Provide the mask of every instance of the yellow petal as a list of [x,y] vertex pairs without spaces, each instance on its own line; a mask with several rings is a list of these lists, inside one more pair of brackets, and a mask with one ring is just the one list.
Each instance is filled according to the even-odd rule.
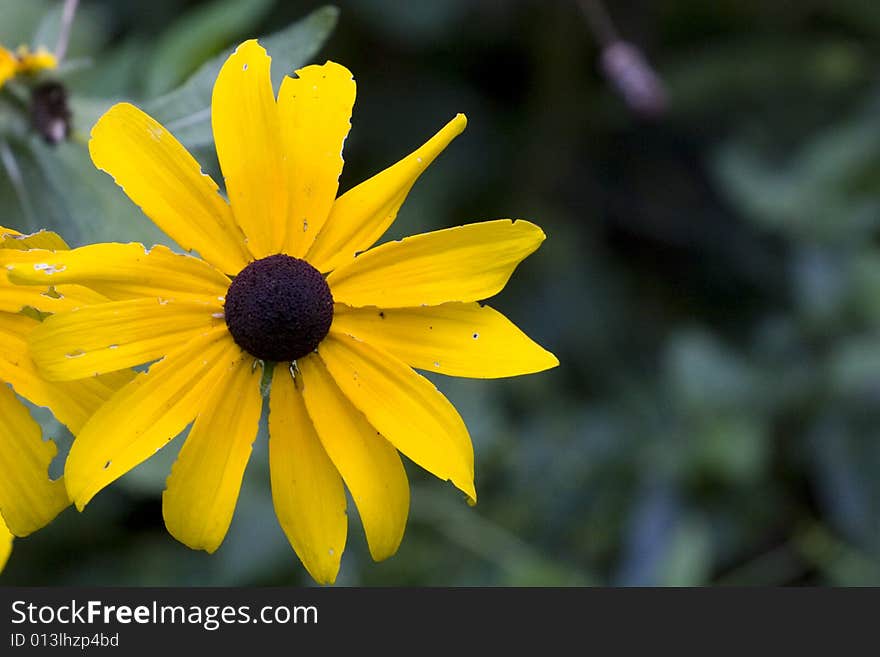
[[24,235],[11,229],[0,227],[0,249],[26,250],[31,249],[65,250],[69,247],[64,240],[56,233],[49,231],[42,230],[32,234]]
[[57,446],[50,440],[43,441],[40,427],[7,386],[0,383],[0,513],[10,531],[17,536],[25,536],[45,526],[70,504],[62,480],[51,480],[49,476],[49,465],[57,453]]
[[534,342],[499,312],[477,303],[450,303],[431,307],[380,310],[376,308],[353,308],[336,303],[331,331],[338,334],[349,335],[386,351],[412,367],[453,376],[481,378],[494,378],[514,376],[542,371],[559,365],[557,358]]
[[286,171],[284,167],[279,116],[270,76],[270,58],[256,40],[249,40],[240,45],[224,64],[217,77],[212,96],[212,123],[217,153],[235,219],[247,238],[250,251],[257,258],[280,253],[284,244],[287,213]]
[[17,313],[27,307],[31,307],[39,309],[49,298],[45,296],[46,290],[38,288],[11,286],[4,285],[4,273],[0,270],[0,312],[13,313]]
[[457,136],[464,130],[467,122],[464,114],[459,114],[424,145],[397,163],[348,191],[336,200],[332,207],[329,218],[308,253],[308,261],[322,271],[330,271],[350,261],[358,253],[371,247],[391,225],[410,190],[421,174],[448,145]]
[[225,372],[239,362],[243,355],[224,326],[195,338],[151,367],[149,372],[140,374],[102,406],[78,433],[66,462],[65,477],[68,493],[80,510],[103,488],[154,454],[193,421],[203,406],[205,397]]
[[372,558],[378,562],[396,553],[403,536],[409,509],[409,485],[403,466],[397,452],[344,396],[319,358],[313,354],[297,361],[302,379],[302,389],[306,408],[323,446],[351,493],[359,512]]
[[110,298],[152,297],[166,299],[176,298],[211,297],[224,297],[230,281],[226,276],[203,260],[188,255],[176,254],[166,247],[158,245],[148,249],[137,243],[105,243],[86,246],[68,251],[37,251],[17,252],[11,256],[0,249],[0,264],[7,269],[10,281],[17,284],[54,285],[69,283],[84,285]]
[[138,108],[128,103],[119,103],[110,108],[92,128],[89,150],[95,166],[111,175],[128,196],[159,227],[186,250],[194,250],[222,271],[233,274],[238,273],[250,260],[243,233],[234,222],[229,204],[220,196],[217,185],[208,175],[203,173],[197,161],[165,128]]
[[30,334],[30,345],[33,358],[43,376],[50,380],[72,380],[131,367],[161,358],[194,337],[224,323],[222,303],[218,301],[178,300],[160,301],[154,297],[104,303],[49,317]]
[[336,197],[339,176],[343,167],[342,146],[350,128],[350,118],[357,88],[349,70],[338,64],[328,62],[321,66],[315,65],[296,70],[297,78],[285,77],[280,88],[278,100],[289,196],[288,223],[285,252],[300,259],[305,255],[327,218]]
[[321,443],[305,407],[301,391],[297,389],[288,367],[284,365],[277,365],[273,376],[270,400],[269,431],[269,454],[273,501],[277,517],[291,545],[309,573],[319,584],[330,584],[335,582],[347,536],[346,498],[342,478]]
[[133,370],[127,369],[92,377],[89,379],[80,379],[72,385],[79,385],[86,381],[95,381],[102,385],[102,392],[100,393],[101,401],[95,404],[94,410],[101,406],[120,389],[132,381],[138,373]]
[[4,345],[0,356],[0,381],[10,383],[17,393],[36,405],[48,408],[60,422],[76,433],[96,410],[133,376],[129,370],[107,376],[95,377],[74,382],[50,382],[40,376],[31,358],[27,342],[30,334],[40,323],[26,316],[0,313],[0,344]]
[[168,531],[179,541],[191,548],[213,553],[221,544],[231,523],[245,470],[258,429],[262,405],[260,386],[262,368],[255,366],[253,359],[241,358],[234,368],[221,376],[212,393],[207,397],[179,454],[163,494],[163,514]]
[[454,301],[465,302],[482,300],[494,295],[504,287],[519,262],[537,249],[546,236],[540,228],[526,221],[498,220],[467,225],[414,236],[381,245],[359,256],[349,264],[332,272],[327,278],[335,301],[352,306],[376,306],[381,308],[430,306]]
[[57,65],[57,61],[53,53],[42,47],[32,52],[27,46],[20,46],[17,51],[18,64],[17,68],[19,73],[31,73],[46,69],[54,69]]
[[319,345],[318,353],[338,386],[355,407],[361,411],[372,426],[402,453],[439,478],[450,481],[475,502],[473,447],[465,425],[456,410],[431,382],[391,355],[346,336],[332,334]]
[[69,285],[43,287],[15,285],[10,282],[5,269],[0,269],[0,312],[7,312],[16,313],[27,307],[48,313],[64,312],[81,306],[104,302],[107,298],[83,286]]
[[108,301],[108,298],[88,288],[78,285],[60,285],[51,289],[50,296],[54,301],[50,304],[46,304],[46,309],[42,308],[36,308],[45,312],[63,312],[84,306],[91,305]]
[[[0,88],[2,88],[6,81],[15,76],[17,65],[17,60],[14,54],[0,45]],[[2,546],[0,546],[0,556],[2,556]]]
[[[0,574],[3,571],[12,551],[13,541],[14,537],[7,527],[4,523],[2,517],[0,517]],[[2,62],[0,62],[0,85],[1,87],[3,82],[2,71]]]
[[[2,268],[0,272],[0,311],[9,312],[18,312],[27,307],[50,313],[61,312],[85,305],[106,301],[106,297],[84,287],[76,285],[48,286],[42,288],[17,286],[10,282],[6,269]],[[41,231],[27,236],[8,228],[0,227],[0,250],[4,251],[0,256],[0,263],[22,260],[31,262],[40,257],[31,250],[67,250],[68,246],[60,236],[50,231]],[[10,251],[27,252],[27,253],[10,253]]]
[[9,282],[5,270],[0,270],[0,312],[17,313],[26,307],[39,307],[52,300],[48,295],[48,288],[16,286]]

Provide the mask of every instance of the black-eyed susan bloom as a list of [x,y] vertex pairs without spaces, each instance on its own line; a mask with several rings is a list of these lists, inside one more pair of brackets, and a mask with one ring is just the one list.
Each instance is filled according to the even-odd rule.
[[9,80],[17,75],[35,73],[42,70],[53,69],[57,66],[57,61],[54,55],[43,48],[32,50],[26,46],[21,46],[15,51],[11,51],[0,45],[0,89]]
[[78,435],[66,464],[67,491],[80,509],[103,488],[153,454],[192,422],[192,427],[171,474],[162,501],[168,531],[189,547],[213,551],[220,545],[229,526],[260,417],[262,370],[271,375],[269,453],[274,507],[284,531],[310,574],[321,583],[335,581],[347,534],[345,485],[357,506],[373,559],[385,559],[397,551],[409,511],[409,486],[399,452],[476,500],[473,448],[465,424],[447,399],[413,368],[466,377],[503,377],[546,370],[559,362],[497,312],[476,302],[499,293],[520,261],[539,247],[545,236],[539,227],[525,221],[490,221],[420,235],[370,248],[392,223],[413,182],[466,125],[459,114],[417,151],[336,199],[355,90],[351,73],[336,63],[305,67],[283,81],[276,100],[270,80],[270,58],[255,41],[248,41],[226,60],[213,89],[212,124],[228,202],[190,154],[158,123],[130,104],[115,105],[94,125],[90,146],[92,158],[159,227],[198,258],[134,244],[98,244],[8,265],[11,279],[25,284],[78,283],[115,300],[49,318],[31,339],[32,350],[45,376],[67,381],[160,359],[106,404]]
[[[12,548],[13,536],[23,537],[45,526],[70,503],[63,481],[50,479],[49,467],[58,450],[53,441],[43,439],[40,428],[16,394],[38,406],[46,407],[73,432],[79,431],[94,411],[111,397],[114,392],[131,379],[131,373],[122,372],[75,382],[49,382],[40,376],[30,356],[27,343],[29,337],[40,322],[24,312],[29,310],[32,314],[57,312],[107,300],[100,295],[77,285],[64,285],[57,287],[21,287],[10,284],[4,269],[0,269],[0,571],[4,566]],[[67,247],[55,233],[43,232],[25,236],[13,230],[0,227],[0,261],[7,262],[26,256],[29,249],[54,249],[57,253]]]

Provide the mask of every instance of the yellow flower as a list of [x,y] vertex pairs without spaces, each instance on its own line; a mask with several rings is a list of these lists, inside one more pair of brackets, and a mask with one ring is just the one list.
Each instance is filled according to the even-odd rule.
[[476,302],[499,293],[520,261],[539,247],[545,236],[539,227],[525,221],[498,220],[424,234],[370,248],[388,228],[417,177],[466,126],[460,114],[408,157],[336,198],[355,90],[351,72],[336,63],[305,67],[283,81],[276,101],[270,78],[270,59],[256,41],[245,42],[227,59],[213,87],[212,120],[217,153],[225,179],[228,203],[191,155],[161,125],[130,104],[116,104],[93,127],[90,150],[93,159],[155,223],[185,249],[198,251],[200,258],[136,244],[98,244],[7,265],[14,282],[83,284],[115,300],[48,318],[30,341],[39,366],[49,379],[68,380],[158,360],[102,408],[77,436],[64,471],[70,496],[80,509],[100,490],[150,456],[193,422],[163,495],[163,513],[169,533],[192,548],[216,551],[228,530],[261,413],[261,368],[271,375],[269,459],[275,512],[292,546],[316,581],[334,582],[347,536],[345,484],[358,508],[372,557],[379,561],[397,552],[410,507],[408,482],[398,451],[443,480],[449,480],[475,502],[473,448],[466,427],[451,403],[414,368],[457,376],[491,378],[535,372],[557,366],[557,359],[527,337],[501,314]]
[[0,572],[2,572],[7,562],[12,551],[14,537],[0,516]]
[[5,83],[5,82],[15,75],[17,68],[17,60],[13,53],[0,46],[0,89]]
[[32,52],[27,46],[20,46],[14,53],[0,46],[0,89],[10,79],[19,74],[30,74],[43,70],[56,68],[57,61],[54,55],[42,47]]
[[[37,405],[46,407],[73,432],[80,430],[90,415],[122,385],[131,379],[131,373],[121,373],[75,382],[49,382],[40,377],[28,353],[27,340],[40,321],[20,312],[28,308],[44,313],[70,309],[106,300],[102,296],[78,286],[40,287],[27,288],[11,285],[4,270],[0,270],[0,405],[0,571],[5,564],[11,550],[13,536],[25,536],[46,525],[70,503],[62,480],[50,480],[48,466],[57,453],[57,447],[51,440],[43,441],[39,426],[31,417],[26,407],[16,398],[15,393]],[[67,249],[66,244],[54,233],[42,232],[27,236],[0,226],[0,258],[7,260],[26,256],[28,249]]]

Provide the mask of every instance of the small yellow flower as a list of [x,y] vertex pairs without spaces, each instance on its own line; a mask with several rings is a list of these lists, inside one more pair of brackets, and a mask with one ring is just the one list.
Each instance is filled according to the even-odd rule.
[[32,74],[42,70],[53,69],[57,67],[57,61],[54,55],[46,49],[41,47],[32,52],[27,46],[20,46],[14,53],[0,46],[0,88],[9,80],[18,74]]
[[0,46],[0,88],[11,78],[16,74],[18,63],[14,53],[11,52]]
[[[0,270],[0,405],[0,571],[5,564],[11,550],[13,536],[25,536],[48,524],[58,513],[70,504],[63,481],[49,479],[49,466],[58,451],[52,440],[43,440],[39,426],[31,417],[26,407],[16,398],[15,393],[37,405],[49,408],[58,420],[74,432],[82,428],[89,416],[133,375],[122,373],[76,382],[48,382],[40,376],[28,353],[27,340],[40,321],[20,312],[28,308],[44,313],[70,309],[104,300],[102,296],[78,286],[41,287],[25,288],[10,284],[4,270]],[[0,258],[26,257],[27,249],[67,249],[66,245],[57,235],[47,232],[25,235],[0,226]]]
[[115,105],[94,126],[89,148],[93,159],[160,228],[199,258],[135,244],[99,244],[7,264],[12,280],[23,284],[78,283],[114,300],[51,317],[34,334],[30,344],[43,373],[52,380],[69,380],[158,360],[96,413],[77,436],[64,471],[70,496],[81,510],[100,490],[148,458],[193,422],[163,494],[163,513],[169,533],[188,546],[212,552],[219,547],[229,527],[261,413],[261,369],[271,376],[269,457],[275,512],[293,548],[317,582],[334,582],[347,536],[345,484],[358,508],[372,557],[379,561],[397,552],[409,510],[409,485],[398,451],[476,501],[473,448],[466,427],[451,403],[413,368],[456,376],[494,378],[541,371],[558,365],[557,359],[526,336],[501,314],[477,302],[500,292],[520,261],[537,249],[545,237],[540,228],[526,221],[498,220],[424,234],[370,248],[390,226],[416,178],[466,126],[460,114],[408,157],[337,198],[343,143],[349,130],[356,85],[349,70],[335,63],[307,67],[284,79],[276,100],[270,78],[270,58],[255,41],[247,41],[228,58],[215,83],[212,101],[212,128],[229,201],[183,146],[157,122],[130,104]]

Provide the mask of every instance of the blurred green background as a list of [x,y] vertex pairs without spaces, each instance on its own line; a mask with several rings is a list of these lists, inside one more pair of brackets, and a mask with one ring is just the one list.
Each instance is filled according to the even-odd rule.
[[[74,115],[74,138],[56,148],[47,145],[22,122],[14,98],[0,102],[6,168],[0,170],[0,224],[22,229],[52,227],[76,245],[95,240],[163,240],[105,175],[94,171],[83,148],[90,123],[114,99],[132,99],[166,121],[209,169],[217,166],[199,116],[199,90],[172,91],[207,60],[244,38],[282,32],[273,64],[334,59],[353,70],[359,87],[340,189],[347,189],[412,150],[459,110],[469,115],[469,128],[421,178],[392,228],[393,237],[484,219],[523,216],[541,225],[550,237],[492,304],[561,358],[558,370],[508,381],[436,380],[462,413],[475,442],[479,505],[469,509],[454,489],[409,466],[413,489],[411,519],[398,556],[378,565],[370,562],[360,524],[354,520],[338,583],[344,585],[622,585],[880,584],[880,27],[880,3],[867,0],[785,3],[685,0],[609,2],[619,32],[646,52],[667,86],[669,105],[664,115],[644,119],[630,110],[600,73],[598,45],[575,1],[448,0],[435,2],[352,1],[324,11],[293,28],[287,27],[321,6],[311,1],[85,1],[78,13],[68,60],[58,75],[69,88]],[[1,582],[12,584],[290,585],[310,582],[273,518],[264,435],[257,443],[229,537],[213,557],[176,544],[162,526],[160,494],[180,441],[100,494],[82,514],[67,509],[52,526],[17,544]],[[55,43],[60,2],[0,0],[0,44]],[[59,442],[70,441],[43,411],[35,411]]]

